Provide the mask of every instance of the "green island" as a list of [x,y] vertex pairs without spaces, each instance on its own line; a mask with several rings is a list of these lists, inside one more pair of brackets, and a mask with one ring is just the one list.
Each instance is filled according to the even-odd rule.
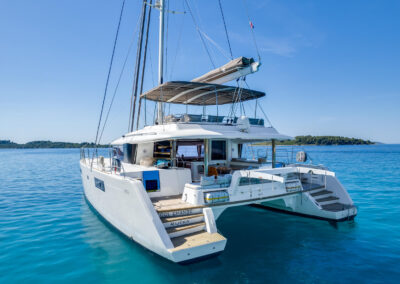
[[[308,135],[306,136],[296,136],[293,140],[279,141],[279,140],[275,143],[278,145],[366,145],[377,144],[369,140],[365,140],[356,138],[351,138],[339,136],[314,136]],[[255,145],[271,145],[270,141],[265,143],[258,143]]]
[[[94,143],[84,142],[80,143],[64,142],[41,141],[33,141],[22,144],[20,144],[13,142],[9,140],[0,140],[0,149],[12,148],[13,149],[26,149],[47,148],[75,148],[88,147],[90,148],[95,146],[95,144]],[[98,149],[99,148],[109,147],[107,145],[97,145]]]
[[[296,136],[293,140],[281,141],[277,140],[276,145],[366,145],[377,144],[368,140],[364,140],[355,138],[351,138],[339,136],[314,136],[309,135],[305,136]],[[84,142],[80,143],[64,142],[40,141],[33,141],[22,144],[15,143],[9,140],[0,140],[0,149],[24,149],[47,148],[75,148],[88,147],[90,148],[95,146],[95,143]],[[272,142],[265,142],[263,143],[257,143],[252,145],[270,145]],[[104,148],[109,147],[108,145],[98,145],[97,148]]]

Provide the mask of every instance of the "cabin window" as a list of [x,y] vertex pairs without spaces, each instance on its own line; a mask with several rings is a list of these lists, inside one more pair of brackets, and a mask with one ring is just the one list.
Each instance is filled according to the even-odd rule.
[[177,154],[181,157],[190,158],[203,158],[204,156],[204,145],[180,145],[178,148]]
[[105,186],[103,181],[99,179],[95,178],[94,177],[95,185],[96,187],[101,190],[105,192]]
[[220,141],[216,140],[218,141],[212,141],[211,150],[211,160],[226,160],[226,141]]
[[154,153],[154,158],[161,159],[170,159],[171,155],[171,149],[172,149],[170,141],[162,141],[154,143],[154,148],[153,155]]
[[186,161],[202,161],[204,158],[204,142],[202,141],[192,140],[182,141],[182,140],[177,142],[177,156]]
[[248,185],[261,184],[270,183],[273,181],[269,180],[256,178],[242,177],[241,177],[239,181],[239,186],[244,186]]
[[243,148],[243,144],[238,144],[238,158],[241,159],[242,157]]

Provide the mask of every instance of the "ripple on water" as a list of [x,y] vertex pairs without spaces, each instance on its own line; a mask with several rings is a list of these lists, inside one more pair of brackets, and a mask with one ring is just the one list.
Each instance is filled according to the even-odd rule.
[[315,163],[323,163],[335,171],[360,209],[355,222],[332,226],[326,222],[285,215],[250,207],[238,207],[227,210],[218,221],[218,228],[228,239],[226,250],[218,257],[185,266],[173,264],[130,241],[102,221],[88,206],[83,197],[78,163],[79,149],[0,150],[0,268],[0,282],[74,282],[166,282],[176,283],[237,282],[320,282],[324,283],[365,281],[372,282],[397,282],[400,278],[398,267],[400,260],[400,226],[398,220],[400,213],[400,145],[380,145],[376,146],[350,146],[306,147]]

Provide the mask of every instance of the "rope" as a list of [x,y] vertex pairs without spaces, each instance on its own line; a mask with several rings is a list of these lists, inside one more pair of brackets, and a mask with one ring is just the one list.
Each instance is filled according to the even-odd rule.
[[101,109],[96,135],[95,144],[97,146],[98,137],[101,123],[104,107],[109,81],[113,63],[116,46],[119,33],[120,26],[124,8],[125,4],[125,0],[123,0],[122,6],[119,19],[118,25],[114,42],[111,59],[106,82]]
[[232,59],[228,56],[230,55],[225,54],[225,50],[220,46],[206,34],[206,33],[199,29],[199,31],[205,38],[206,39],[216,47],[217,49],[221,54],[222,55],[229,60],[230,60]]
[[214,69],[216,68],[216,67],[209,51],[203,37],[197,24],[191,9],[187,0],[185,0],[186,6],[187,4],[188,9],[193,21],[197,31],[199,35],[203,45]]
[[224,15],[222,6],[221,1],[222,0],[218,0],[221,13],[224,26],[226,36],[228,44],[231,57],[232,61],[233,59],[233,55],[230,42],[228,33],[226,24]]
[[245,6],[246,14],[248,18],[253,42],[255,46],[259,62],[261,62],[261,58],[257,43],[255,36],[254,30],[254,26],[250,18],[248,10],[246,3],[246,0],[243,0],[244,6]]
[[131,50],[133,46],[135,35],[137,31],[140,18],[139,18],[136,24],[136,26],[133,35],[132,40],[128,49],[128,51],[123,64],[122,69],[119,76],[113,95],[105,120],[103,124],[103,127],[101,133],[99,137],[99,144],[101,140],[105,129],[106,123],[107,123],[110,112],[113,105],[114,100],[121,80],[126,66],[127,61],[129,57]]

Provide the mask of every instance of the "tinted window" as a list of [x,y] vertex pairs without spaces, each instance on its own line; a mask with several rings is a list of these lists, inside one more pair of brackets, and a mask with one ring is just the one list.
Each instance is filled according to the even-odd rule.
[[226,141],[212,141],[212,146],[211,160],[226,160]]
[[271,183],[272,181],[270,180],[255,178],[241,177],[239,181],[239,186],[241,186],[257,184]]
[[137,144],[124,144],[123,147],[123,161],[126,163],[130,163],[134,164],[136,161],[136,152]]

